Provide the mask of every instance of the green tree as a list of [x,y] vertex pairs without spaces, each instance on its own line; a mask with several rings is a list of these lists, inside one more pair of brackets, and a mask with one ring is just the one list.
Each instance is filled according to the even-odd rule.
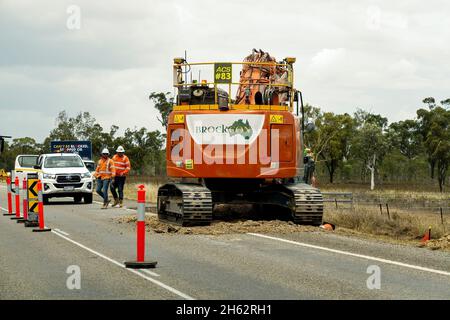
[[152,175],[161,173],[161,165],[162,161],[160,152],[164,141],[162,134],[158,131],[147,131],[147,128],[133,129],[134,130],[127,128],[125,132],[124,136],[116,139],[114,144],[123,146],[132,163],[133,170],[137,174],[143,174]]
[[410,160],[414,159],[416,157],[424,151],[422,137],[419,131],[419,123],[415,120],[405,120],[400,122],[391,123],[387,131],[387,137],[389,144],[391,148],[399,150],[400,154],[406,157]]
[[386,139],[380,126],[372,122],[368,122],[361,127],[355,135],[351,146],[353,155],[361,160],[366,168],[370,171],[371,176],[370,189],[374,191],[375,185],[375,173],[386,152],[387,144]]
[[388,122],[387,118],[377,114],[373,114],[360,108],[357,108],[357,110],[354,114],[354,118],[357,126],[361,127],[367,124],[372,124],[377,126],[383,129],[387,126]]
[[[417,112],[419,123],[419,129],[423,137],[424,145],[426,150],[431,172],[431,178],[434,178],[435,167],[437,170],[437,175],[440,191],[443,192],[447,173],[450,162],[450,110],[446,110],[443,106],[428,103],[428,99],[435,99],[433,98],[426,98],[423,102],[427,104],[429,110],[423,109],[419,109]],[[450,99],[442,101],[445,102]]]
[[[303,136],[304,140],[303,143],[303,147],[306,148],[306,147],[311,148],[314,153],[316,158],[318,154],[317,150],[321,149],[323,144],[326,139],[322,133],[321,135],[321,131],[316,129],[315,131],[309,132],[303,132]],[[305,110],[304,114],[305,118],[304,120],[305,124],[310,123],[314,123],[317,128],[317,124],[322,122],[323,114],[319,107],[314,107],[308,104],[305,104],[304,109]]]
[[158,120],[164,127],[167,131],[168,119],[169,115],[173,108],[174,98],[170,96],[170,92],[165,93],[161,92],[157,93],[156,92],[152,92],[149,97],[150,100],[155,103],[155,107],[159,112],[161,117],[157,117]]
[[329,176],[329,182],[333,184],[335,173],[342,160],[348,156],[348,148],[350,140],[352,136],[353,128],[353,120],[351,116],[347,114],[337,115],[331,112],[325,112],[317,119],[316,124],[317,130],[315,152],[316,159],[320,159],[325,163]]
[[56,126],[50,133],[48,138],[51,140],[76,140],[77,138],[75,124],[75,120],[69,117],[66,111],[61,111],[58,115],[55,122]]

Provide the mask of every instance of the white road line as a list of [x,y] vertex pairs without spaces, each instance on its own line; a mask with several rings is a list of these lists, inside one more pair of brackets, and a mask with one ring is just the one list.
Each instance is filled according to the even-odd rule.
[[66,236],[69,236],[69,233],[67,233],[59,229],[55,228],[54,229],[54,230]]
[[159,277],[160,275],[156,273],[146,269],[141,269],[140,271],[148,274],[152,276]]
[[399,266],[432,273],[448,276],[450,276],[450,272],[434,269],[419,266],[386,259],[365,255],[352,253],[350,252],[339,250],[329,248],[300,242],[288,240],[286,239],[274,237],[256,233],[246,233],[249,235],[287,243],[300,246],[326,251],[334,253],[366,259]]
[[[141,271],[146,273],[152,276],[156,277],[160,277],[160,275],[156,273],[149,270],[143,269],[139,271]],[[54,228],[53,230],[65,236],[69,236],[70,234],[64,231],[57,228]],[[0,209],[6,211],[7,213],[7,209],[0,207]],[[123,265],[118,262],[117,263],[123,267],[125,266]],[[48,227],[46,226],[45,226],[46,228]]]
[[123,264],[108,257],[94,250],[89,248],[84,245],[69,238],[61,234],[54,230],[52,230],[52,233],[90,252],[114,264],[147,280],[169,291],[174,294],[179,296],[187,300],[195,300],[195,299],[186,294],[183,293],[178,290],[167,285],[155,279],[151,278],[136,270],[126,268]]

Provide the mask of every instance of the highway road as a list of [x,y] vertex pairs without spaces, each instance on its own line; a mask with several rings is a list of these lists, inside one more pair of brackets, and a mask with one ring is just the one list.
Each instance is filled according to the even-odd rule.
[[[135,233],[133,224],[119,224],[113,219],[134,212],[128,209],[116,209],[100,210],[100,204],[84,205],[62,199],[45,207],[46,226],[52,228],[52,232],[35,233],[5,216],[0,216],[0,299],[295,299],[450,299],[450,253],[340,236],[331,233],[315,232],[284,234],[235,234],[215,236],[209,235],[155,234],[147,233],[147,258],[157,260],[159,265],[154,269],[136,271],[124,268],[123,261],[135,259]],[[70,289],[67,284],[72,265],[80,269],[80,288]],[[0,206],[6,209],[6,187],[0,184]]]

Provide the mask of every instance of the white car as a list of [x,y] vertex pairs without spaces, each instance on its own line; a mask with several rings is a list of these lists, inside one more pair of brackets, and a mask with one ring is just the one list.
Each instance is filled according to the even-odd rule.
[[44,203],[48,203],[48,199],[54,197],[73,197],[75,202],[78,203],[83,199],[86,204],[92,203],[93,197],[93,177],[78,154],[70,153],[54,153],[50,154],[44,154],[39,156],[38,163],[35,169],[40,169],[39,176],[42,182],[43,188],[43,199]]

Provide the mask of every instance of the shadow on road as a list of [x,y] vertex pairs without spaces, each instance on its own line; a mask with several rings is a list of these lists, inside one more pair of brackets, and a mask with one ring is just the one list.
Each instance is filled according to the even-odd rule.
[[83,202],[76,203],[76,202],[69,200],[48,200],[50,201],[46,204],[45,204],[46,206],[61,205],[88,205]]

